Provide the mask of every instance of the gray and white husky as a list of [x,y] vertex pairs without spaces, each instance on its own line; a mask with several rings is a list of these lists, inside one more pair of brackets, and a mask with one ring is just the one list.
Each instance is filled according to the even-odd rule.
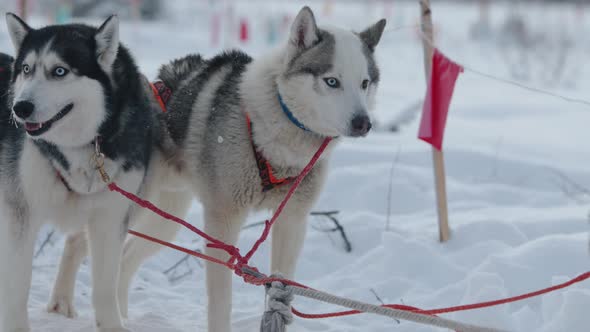
[[[94,157],[98,148],[104,157],[104,168],[120,186],[137,193],[142,187],[160,130],[144,81],[127,49],[119,43],[119,24],[116,16],[109,17],[99,28],[82,25],[64,25],[33,29],[14,14],[6,14],[8,30],[16,51],[6,107],[1,107],[0,136],[0,332],[29,331],[27,302],[31,279],[34,241],[41,224],[49,220],[66,232],[87,232],[92,259],[93,302],[97,331],[114,332],[127,331],[123,326],[117,299],[117,286],[123,242],[130,215],[130,204],[119,196],[109,192],[95,168]],[[74,285],[71,291],[63,288],[54,290],[51,310],[63,312],[69,310]],[[67,246],[62,265],[71,266],[73,257],[85,257],[86,246],[77,246],[77,252],[68,251]]]
[[[204,206],[205,232],[230,244],[236,244],[242,224],[250,210],[274,210],[288,190],[290,181],[299,174],[326,137],[363,137],[371,130],[370,114],[380,77],[374,54],[386,23],[384,19],[360,33],[334,28],[318,28],[312,11],[306,6],[294,20],[287,46],[272,54],[253,61],[247,54],[236,51],[223,53],[210,59],[192,55],[176,60],[161,68],[159,78],[172,92],[167,113],[161,114],[167,130],[166,141],[162,143],[165,154],[156,168],[154,187],[164,189],[152,196],[154,203],[166,211],[178,216],[185,216],[194,194]],[[327,167],[328,151],[305,179],[272,230],[272,270],[293,278],[297,257],[302,247],[308,214],[321,191]],[[209,332],[227,332],[231,330],[231,272],[224,267],[207,264],[208,312]],[[158,246],[140,239],[130,238],[126,243],[119,292],[122,313],[127,316],[127,294],[132,277],[144,259],[157,251]],[[179,228],[176,224],[162,221],[149,213],[135,225],[134,229],[169,241],[173,240]],[[73,289],[73,276],[79,258],[70,258],[62,267],[65,283],[55,289]],[[207,254],[227,260],[227,254],[207,247]]]

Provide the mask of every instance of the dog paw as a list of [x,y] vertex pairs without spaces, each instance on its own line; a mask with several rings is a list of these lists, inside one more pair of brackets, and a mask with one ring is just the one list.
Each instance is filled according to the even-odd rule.
[[69,318],[73,318],[77,317],[77,313],[74,307],[72,299],[67,297],[52,297],[52,298],[47,307],[47,311],[50,313],[54,313],[62,315]]

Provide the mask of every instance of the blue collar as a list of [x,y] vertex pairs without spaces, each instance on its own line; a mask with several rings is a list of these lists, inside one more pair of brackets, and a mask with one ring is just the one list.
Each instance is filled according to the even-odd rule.
[[284,102],[279,92],[278,97],[278,98],[281,108],[283,112],[291,122],[304,131],[313,132],[300,122],[293,114],[288,107]]

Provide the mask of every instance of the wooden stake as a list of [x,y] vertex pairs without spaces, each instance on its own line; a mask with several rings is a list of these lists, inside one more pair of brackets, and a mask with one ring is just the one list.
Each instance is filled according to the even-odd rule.
[[[432,147],[432,151],[437,203],[437,208],[439,228],[439,238],[441,242],[446,242],[450,236],[450,232],[448,220],[448,215],[444,161],[444,156],[442,151]],[[420,0],[421,18],[421,28],[423,37],[424,60],[426,81],[428,85],[432,70],[433,47],[432,42],[434,39],[431,8],[430,7],[430,0]]]

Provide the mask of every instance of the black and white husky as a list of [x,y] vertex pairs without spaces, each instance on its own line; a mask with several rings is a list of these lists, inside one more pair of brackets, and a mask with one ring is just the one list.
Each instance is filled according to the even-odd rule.
[[[133,59],[126,48],[119,44],[119,24],[116,16],[109,17],[99,28],[82,25],[49,26],[41,29],[33,29],[12,13],[6,15],[8,30],[16,51],[6,108],[2,109],[0,128],[0,332],[29,331],[27,303],[32,271],[32,255],[35,237],[41,224],[48,220],[67,232],[87,232],[91,254],[93,289],[92,299],[98,331],[113,332],[127,331],[122,324],[117,298],[117,286],[123,242],[130,214],[130,205],[127,201],[108,191],[97,170],[94,160],[97,148],[104,156],[104,168],[121,186],[135,193],[141,189],[159,131],[150,99]],[[72,300],[59,297],[71,296],[68,290],[58,289],[52,309],[64,312],[60,306]],[[78,246],[83,253],[66,251],[62,263],[71,264],[71,256],[85,256],[86,246]]]
[[[230,244],[236,244],[244,218],[252,210],[274,210],[288,190],[290,181],[298,175],[326,137],[363,137],[371,130],[370,113],[380,78],[374,55],[385,26],[384,19],[360,33],[334,28],[318,28],[312,11],[306,7],[295,18],[287,45],[273,54],[255,60],[238,51],[224,53],[207,60],[195,54],[176,60],[161,68],[159,77],[172,91],[167,113],[163,114],[167,142],[161,142],[166,156],[157,163],[154,181],[148,181],[150,187],[165,188],[152,197],[153,202],[164,210],[178,216],[185,216],[193,195],[197,196],[204,206],[205,232]],[[307,215],[320,193],[325,177],[328,151],[305,179],[274,227],[272,235],[272,270],[293,278],[296,260],[303,244]],[[207,264],[207,275],[209,332],[229,332],[231,328],[231,272],[224,267]],[[158,246],[141,239],[130,238],[125,245],[119,292],[122,314],[127,315],[127,294],[131,279],[143,260],[158,250]],[[172,241],[178,230],[177,224],[162,221],[152,214],[147,214],[132,228],[166,240]],[[80,259],[80,255],[63,260],[59,276],[65,276],[55,289],[73,289],[73,276]],[[218,250],[207,248],[207,254],[224,259],[228,257]],[[63,293],[68,297],[68,291],[58,291],[53,294]]]
[[[240,52],[227,52],[208,60],[195,55],[174,61],[161,69],[159,77],[173,91],[166,115],[166,125],[174,144],[168,168],[180,177],[185,186],[177,189],[193,192],[204,205],[205,232],[230,244],[235,244],[245,217],[251,210],[274,210],[288,190],[290,181],[298,175],[326,137],[364,137],[372,127],[369,116],[380,77],[373,53],[384,31],[385,19],[359,33],[335,28],[318,28],[312,11],[305,6],[294,20],[287,45],[273,54],[254,60]],[[293,278],[297,258],[303,244],[307,215],[320,193],[325,177],[328,152],[305,179],[274,227],[272,234],[272,270]],[[207,275],[209,332],[227,332],[231,330],[231,272],[224,267],[207,264]],[[155,234],[174,234],[177,226],[173,224],[144,220],[145,227]],[[218,250],[207,248],[207,254],[227,260],[226,255]],[[135,252],[148,252],[138,249],[146,241],[137,240]],[[183,216],[186,211],[178,209],[170,212]]]

